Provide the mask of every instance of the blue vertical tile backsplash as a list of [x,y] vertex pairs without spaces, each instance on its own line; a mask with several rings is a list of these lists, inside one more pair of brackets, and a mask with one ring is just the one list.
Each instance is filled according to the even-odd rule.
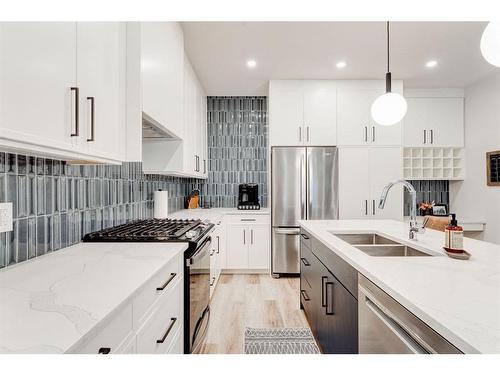
[[201,187],[202,202],[214,207],[236,207],[238,197],[238,184],[243,183],[256,183],[259,187],[259,199],[262,207],[267,207],[267,171],[268,137],[267,97],[207,97],[208,143],[208,180]]
[[133,220],[153,217],[153,192],[160,189],[169,191],[169,211],[174,212],[184,207],[185,198],[193,188],[199,188],[200,180],[154,175],[143,175],[141,163],[124,163],[120,165],[71,165],[59,160],[4,153],[0,153],[0,202],[13,202],[13,232],[0,233],[0,268],[20,262],[78,243],[86,233],[121,224]]
[[208,180],[203,180],[154,175],[143,175],[141,163],[124,163],[120,165],[72,165],[60,160],[0,152],[0,202],[13,202],[13,231],[0,234],[0,268],[8,266],[78,243],[87,233],[117,225],[133,220],[151,218],[153,214],[153,191],[160,190],[169,190],[169,211],[174,212],[183,208],[186,196],[194,189],[200,190],[200,202],[211,207],[236,207],[239,183],[257,183],[259,187],[260,202],[263,207],[267,206],[267,182],[268,122],[266,97],[207,97],[208,142]]

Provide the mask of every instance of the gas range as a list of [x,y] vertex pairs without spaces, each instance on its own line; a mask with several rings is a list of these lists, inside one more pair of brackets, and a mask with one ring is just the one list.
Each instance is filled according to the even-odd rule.
[[196,244],[202,240],[212,229],[215,225],[199,220],[154,219],[147,219],[145,220],[138,220],[114,227],[87,234],[83,239],[84,242],[187,242]]

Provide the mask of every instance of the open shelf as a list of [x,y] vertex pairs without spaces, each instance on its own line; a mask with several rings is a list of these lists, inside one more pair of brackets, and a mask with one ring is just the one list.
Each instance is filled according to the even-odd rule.
[[464,171],[464,150],[460,148],[439,147],[435,148],[415,148],[403,148],[403,175],[405,179],[440,180],[463,180],[465,176]]

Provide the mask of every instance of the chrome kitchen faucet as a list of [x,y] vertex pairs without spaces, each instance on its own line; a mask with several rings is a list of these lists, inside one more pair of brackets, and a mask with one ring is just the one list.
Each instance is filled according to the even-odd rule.
[[416,191],[414,187],[408,182],[404,180],[394,180],[386,185],[383,190],[380,199],[378,208],[383,209],[384,208],[389,190],[396,184],[401,183],[407,189],[411,196],[410,217],[409,240],[417,240],[416,235],[418,233],[425,233],[425,228],[421,225],[417,223],[416,210]]

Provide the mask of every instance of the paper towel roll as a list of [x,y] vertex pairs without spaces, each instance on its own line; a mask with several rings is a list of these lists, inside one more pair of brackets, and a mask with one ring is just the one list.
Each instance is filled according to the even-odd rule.
[[154,212],[153,217],[159,219],[163,219],[167,218],[168,214],[168,191],[155,191],[154,194]]

